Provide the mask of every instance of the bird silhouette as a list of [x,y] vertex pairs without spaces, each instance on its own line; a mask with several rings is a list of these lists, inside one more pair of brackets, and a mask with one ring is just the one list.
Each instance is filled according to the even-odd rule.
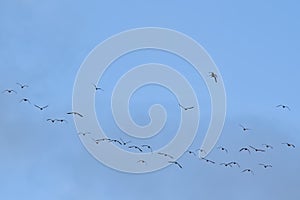
[[128,144],[132,142],[130,141],[126,141],[125,143],[124,139],[123,141],[121,137],[120,140],[122,143],[122,145],[126,146]]
[[62,122],[68,123],[68,121],[64,119],[54,119],[57,121],[61,123],[64,123]]
[[225,147],[220,146],[217,148],[221,150],[222,151],[226,151],[224,152],[228,153],[228,151]]
[[164,155],[162,156],[168,157],[172,159],[174,159],[174,157],[166,153],[160,152],[157,153],[160,155]]
[[120,140],[114,139],[109,139],[109,142],[112,142],[117,143],[121,145],[124,144],[119,141]]
[[227,166],[232,167],[231,163],[222,163],[219,165],[224,165],[225,167],[229,167]]
[[143,148],[146,148],[149,149],[152,153],[152,149],[150,145],[147,145],[145,144],[140,146]]
[[106,141],[110,141],[110,139],[106,138],[96,139],[92,138],[95,143],[98,144],[101,142]]
[[246,127],[241,124],[238,125],[241,127],[243,131],[248,131],[252,129]]
[[128,148],[132,149],[132,148],[136,149],[141,152],[143,152],[143,150],[139,147],[135,145],[130,146]]
[[137,163],[146,164],[148,163],[144,160],[138,160]]
[[217,78],[218,78],[217,74],[213,72],[209,72],[209,75],[212,79],[213,77],[216,83],[217,83]]
[[84,136],[92,133],[90,132],[78,132],[78,135],[83,135]]
[[188,150],[187,149],[186,153],[191,154],[195,156],[196,156],[196,153],[194,151]]
[[81,117],[83,117],[83,115],[77,112],[72,111],[67,113],[68,114],[77,115]]
[[216,164],[215,163],[215,162],[211,160],[204,158],[200,158],[203,160],[207,162],[208,163]]
[[31,104],[30,100],[28,98],[24,98],[19,101],[20,103],[23,102],[29,102],[27,103]]
[[273,165],[265,164],[260,163],[259,165],[263,166],[265,168],[271,168],[272,166]]
[[194,108],[194,106],[189,107],[185,107],[180,104],[178,104],[181,108],[185,110],[189,110]]
[[56,119],[49,119],[51,118],[47,119],[47,121],[49,121],[53,123],[55,123]]
[[254,174],[254,172],[250,169],[245,169],[241,172],[243,173],[248,172],[248,173],[252,173],[253,176]]
[[254,152],[264,152],[266,151],[262,149],[258,149],[252,146],[248,146],[254,150],[256,151]]
[[265,148],[269,149],[273,149],[273,146],[272,146],[268,144],[262,144]]
[[176,161],[168,161],[169,163],[177,165],[178,167],[182,169],[183,168],[181,164],[180,164]]
[[235,165],[239,167],[240,169],[240,167],[239,163],[238,163],[234,161],[229,163],[231,165]]
[[99,87],[95,84],[93,84],[94,87],[96,91],[98,90],[105,91],[103,89]]
[[17,92],[15,90],[11,89],[7,89],[5,90],[1,93],[5,93],[5,92],[10,94],[13,93],[17,94]]
[[20,83],[15,83],[20,86],[21,89],[23,89],[27,87],[29,87],[29,86],[25,84],[26,85],[24,85]]
[[48,106],[49,105],[43,106],[39,106],[35,104],[34,106],[40,110],[42,111],[43,110],[47,108]]
[[288,109],[290,112],[291,108],[290,110],[289,106],[280,104],[280,105],[275,106],[278,107],[276,108],[280,107],[284,109]]
[[281,143],[288,146],[288,147],[292,147],[295,148],[295,145],[290,143]]
[[244,147],[240,149],[239,152],[246,151],[248,151],[249,155],[251,153],[249,149],[245,147]]

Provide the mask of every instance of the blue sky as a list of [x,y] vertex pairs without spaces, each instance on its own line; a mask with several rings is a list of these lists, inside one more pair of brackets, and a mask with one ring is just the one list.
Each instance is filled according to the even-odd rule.
[[[300,168],[299,149],[300,145],[299,108],[300,97],[298,90],[300,39],[299,2],[290,0],[286,1],[198,1],[159,0],[145,1],[130,0],[94,1],[69,1],[1,0],[0,8],[0,90],[15,89],[19,94],[0,94],[0,153],[1,161],[0,198],[5,199],[139,199],[244,199],[300,199],[299,188],[300,178],[297,174]],[[153,26],[173,29],[190,36],[202,45],[213,59],[222,74],[227,94],[227,114],[225,126],[217,146],[223,145],[230,150],[227,155],[215,148],[207,158],[217,161],[217,165],[210,165],[186,154],[179,161],[185,167],[181,169],[172,165],[160,171],[148,174],[136,175],[118,172],[105,166],[93,158],[81,144],[71,117],[64,114],[72,109],[72,91],[77,72],[81,64],[90,51],[101,42],[113,35],[125,30],[148,26]],[[196,88],[201,107],[201,117],[199,133],[190,149],[199,148],[210,119],[210,99],[203,80],[187,67],[183,69],[180,64],[189,66],[178,58],[163,52],[149,50],[137,52],[120,59],[111,66],[100,82],[105,91],[96,97],[97,103],[98,116],[107,130],[114,130],[111,137],[120,137],[133,140],[117,129],[111,117],[111,112],[108,107],[111,91],[117,79],[130,68],[143,63],[154,62],[169,64],[186,76]],[[178,125],[180,108],[176,107],[176,99],[169,91],[157,86],[147,86],[134,94],[130,107],[133,117],[137,123],[144,124],[148,122],[147,109],[154,103],[162,103],[168,112],[168,120],[164,129],[166,136],[160,136],[159,143],[155,138],[147,141],[156,148],[167,142]],[[248,154],[237,152],[241,147],[252,145],[262,148],[262,143],[271,143],[275,148],[262,154],[256,153]],[[33,103],[50,106],[42,113],[30,104],[18,103],[22,97],[28,97]],[[224,168],[218,163],[236,160],[241,164],[241,168]],[[45,119],[54,117],[69,120],[66,124],[48,124]],[[243,133],[239,127],[240,123],[253,128],[248,134]],[[272,169],[264,169],[257,164],[262,162],[274,165]],[[275,108],[279,104],[290,105],[291,111]],[[29,88],[21,90],[15,82],[27,83]],[[252,168],[255,175],[240,173],[245,168]],[[289,142],[296,145],[295,149],[285,147],[281,142]],[[126,67],[120,70],[119,65]],[[134,140],[137,143],[146,142]]]

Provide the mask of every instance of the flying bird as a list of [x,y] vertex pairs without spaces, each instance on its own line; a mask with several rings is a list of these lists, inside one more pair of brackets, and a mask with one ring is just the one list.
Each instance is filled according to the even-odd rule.
[[47,108],[48,106],[48,105],[41,107],[43,106],[39,106],[35,104],[34,106],[38,108],[38,109],[42,111],[43,110]]
[[56,119],[49,119],[51,118],[47,119],[47,121],[52,121],[50,122],[55,123]]
[[54,119],[57,121],[61,123],[64,123],[62,122],[68,123],[68,121],[64,119]]
[[219,165],[224,165],[225,167],[229,167],[228,166],[232,167],[231,163],[222,163]]
[[185,152],[193,155],[196,156],[196,153],[194,151],[188,150]]
[[148,163],[144,160],[138,160],[137,163],[146,164]]
[[291,108],[290,110],[289,106],[280,104],[280,105],[275,106],[278,107],[276,108],[280,107],[284,109],[288,109],[290,112]]
[[120,140],[125,147],[128,143],[131,143],[131,141],[126,141],[125,143],[124,139],[123,141],[121,137]]
[[66,114],[71,114],[81,116],[79,117],[83,117],[83,115],[77,112],[71,111],[73,112],[69,112]]
[[262,149],[258,149],[252,146],[248,146],[254,150],[256,151],[254,152],[264,152],[266,151]]
[[271,168],[272,166],[273,165],[265,164],[260,163],[259,165],[263,166],[266,170],[266,168]]
[[96,91],[98,90],[105,91],[103,89],[94,84],[92,85],[94,86]]
[[189,107],[185,107],[180,104],[178,104],[181,108],[185,110],[189,110],[194,108],[194,106]]
[[152,153],[152,149],[150,145],[144,145],[146,144],[140,146],[143,148],[148,148]]
[[295,148],[295,145],[290,143],[281,143],[287,145],[288,147],[292,147]]
[[166,153],[158,152],[159,155],[164,155],[162,156],[168,157],[172,159],[174,159],[174,157]]
[[23,102],[27,102],[31,104],[30,100],[28,98],[24,98],[19,101],[20,103]]
[[117,143],[121,145],[123,144],[118,140],[116,139],[109,139],[109,142],[112,142]]
[[83,135],[84,136],[88,134],[91,134],[91,132],[78,132],[78,135]]
[[177,165],[178,167],[182,169],[183,168],[181,164],[180,164],[176,161],[169,161],[169,163]]
[[215,163],[215,162],[211,160],[204,158],[200,158],[203,160],[207,162],[208,163],[216,164]]
[[265,148],[269,149],[273,149],[273,146],[272,146],[268,144],[262,144]]
[[11,94],[12,93],[18,94],[17,93],[15,90],[11,89],[7,89],[5,90],[1,93],[5,93],[6,92]]
[[209,75],[212,79],[213,77],[215,81],[217,84],[217,78],[218,78],[217,74],[213,72],[209,72],[210,75]]
[[250,169],[245,169],[241,172],[243,173],[247,172],[248,173],[252,173],[253,176],[254,174],[254,172]]
[[249,155],[251,153],[249,149],[245,147],[244,147],[240,149],[239,152],[246,151],[248,151]]
[[222,151],[226,151],[224,152],[228,153],[228,151],[225,147],[220,146],[217,148],[221,150]]
[[240,169],[240,165],[236,162],[235,161],[228,163],[231,165],[235,165],[239,167]]
[[241,127],[243,131],[247,131],[251,130],[251,129],[244,126],[240,124],[238,125]]
[[96,144],[99,144],[99,142],[106,141],[110,141],[110,139],[106,138],[96,139],[92,138]]
[[133,145],[128,147],[128,148],[132,149],[133,148],[139,150],[140,152],[144,152],[143,151],[140,147]]
[[24,85],[20,83],[15,83],[20,86],[21,89],[23,89],[27,87],[29,87],[29,86],[25,84],[26,85]]

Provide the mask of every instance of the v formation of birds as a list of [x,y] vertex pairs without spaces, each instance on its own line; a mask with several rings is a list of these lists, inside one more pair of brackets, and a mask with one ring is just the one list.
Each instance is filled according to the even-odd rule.
[[[102,142],[109,142],[126,148],[129,150],[139,153],[152,153],[154,152],[152,148],[149,144],[142,144],[140,145],[134,144],[130,141],[125,141],[121,138],[117,139],[107,138],[95,138],[91,132],[83,131],[78,133],[78,135],[84,137],[89,136],[95,143],[95,145],[99,145]],[[190,155],[209,164],[212,164],[230,168],[234,167],[241,168],[241,165],[236,161],[223,162],[219,163],[215,161],[211,160],[206,157],[199,157],[199,152],[206,152],[200,148],[195,150],[187,150],[184,154]],[[261,144],[261,147],[255,147],[251,145],[241,147],[241,148],[237,151],[241,153],[246,152],[249,154],[256,153],[265,153],[270,150],[274,148],[272,144]],[[183,168],[183,165],[170,154],[166,152],[158,152],[157,154],[165,157],[167,162],[176,166],[181,169]],[[18,94],[23,90],[30,87],[26,84],[17,83],[19,90],[15,89],[4,89],[1,93],[9,95],[14,95]],[[20,98],[19,103],[26,103],[41,111],[45,110],[50,106],[47,104],[41,105],[35,104],[28,98],[22,97],[24,98]],[[68,121],[62,118],[49,118],[45,120],[50,123],[67,123]],[[188,106],[184,106],[178,103],[179,108],[183,110],[183,112],[189,112],[189,110],[195,109],[193,105]],[[232,151],[223,146],[218,146],[216,149],[227,154],[231,153]],[[217,85],[218,81],[217,78],[218,78],[217,74],[213,72],[209,72],[209,76]],[[73,115],[81,118],[85,116],[79,112],[75,111],[71,111],[66,113],[68,115]],[[256,163],[264,169],[273,168],[272,164],[268,163]],[[245,133],[252,131],[252,129],[241,124],[239,124],[241,131]],[[279,145],[285,146],[288,148],[297,148],[293,143],[283,142]],[[254,175],[254,170],[249,168],[245,168],[240,171],[242,173],[248,173]],[[282,104],[280,104],[275,107],[290,111],[291,110],[289,106]],[[101,88],[94,84],[92,84],[96,92],[99,91],[105,91]],[[136,164],[147,164],[147,161],[143,160],[137,160]]]

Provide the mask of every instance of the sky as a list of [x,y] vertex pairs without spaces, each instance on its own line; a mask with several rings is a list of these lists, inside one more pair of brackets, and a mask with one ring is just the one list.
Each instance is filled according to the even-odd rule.
[[[90,200],[99,199],[207,199],[211,200],[228,199],[236,200],[269,199],[299,199],[300,139],[299,117],[300,111],[298,104],[300,100],[298,90],[300,39],[299,2],[290,0],[286,1],[209,1],[149,0],[73,1],[0,0],[0,9],[0,122],[0,198],[5,199],[58,199],[67,200],[86,199]],[[65,114],[72,110],[72,92],[78,70],[89,52],[106,39],[123,31],[143,27],[159,27],[171,29],[184,33],[204,47],[219,69],[225,86],[227,99],[227,109],[226,120],[222,134],[215,148],[207,157],[217,164],[207,163],[192,155],[185,154],[178,160],[183,168],[172,165],[156,172],[144,174],[132,174],[117,171],[106,166],[94,158],[82,144],[71,116]],[[167,64],[177,70],[189,80],[195,91],[200,105],[201,115],[198,133],[190,149],[197,149],[202,142],[210,120],[210,97],[204,82],[188,63],[176,56],[165,52],[154,50],[141,50],[121,57],[108,68],[99,83],[104,90],[96,93],[96,109],[99,122],[112,138],[122,138],[137,144],[148,143],[155,149],[165,145],[173,137],[180,122],[180,111],[175,96],[168,89],[155,85],[148,85],[135,92],[130,101],[129,111],[137,124],[145,125],[149,123],[148,109],[152,104],[161,103],[165,108],[169,116],[161,134],[147,140],[132,138],[121,131],[113,120],[110,105],[112,91],[118,79],[130,69],[141,64],[153,62]],[[269,149],[265,152],[239,152],[239,148],[251,146],[262,148],[264,143],[272,145],[275,149]],[[224,167],[219,163],[237,161],[242,167]],[[68,123],[56,123],[46,122],[48,118],[66,119]],[[50,105],[42,112],[32,105]],[[264,169],[259,163],[272,164],[272,168]],[[23,98],[29,98],[32,104],[18,102]],[[219,145],[228,148],[228,154],[219,150]],[[275,107],[281,104],[288,105],[290,110]],[[22,90],[16,82],[30,85]],[[246,132],[242,131],[240,124],[252,129]],[[240,172],[248,168],[253,170],[254,174]],[[284,142],[293,143],[297,148],[289,148]],[[1,92],[13,88],[17,94]]]

